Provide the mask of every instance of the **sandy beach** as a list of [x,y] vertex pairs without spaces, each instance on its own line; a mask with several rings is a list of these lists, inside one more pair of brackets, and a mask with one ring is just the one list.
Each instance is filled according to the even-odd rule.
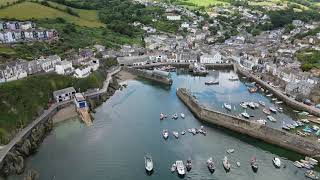
[[78,116],[78,113],[76,112],[75,105],[71,104],[73,105],[70,105],[60,110],[54,115],[52,119],[54,124],[58,123],[62,121],[68,120],[69,119],[74,118]]
[[120,72],[115,75],[115,77],[118,81],[120,83],[128,80],[135,79],[136,77],[136,75],[134,75],[126,71],[121,70]]

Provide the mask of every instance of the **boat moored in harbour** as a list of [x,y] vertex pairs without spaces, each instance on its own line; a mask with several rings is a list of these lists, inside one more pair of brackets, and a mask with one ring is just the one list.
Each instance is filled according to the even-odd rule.
[[268,94],[265,96],[269,97],[273,96],[273,94]]
[[153,170],[153,161],[151,156],[146,154],[144,158],[145,162],[145,168],[147,172],[151,173]]
[[267,119],[272,122],[276,122],[277,121],[273,116],[269,115],[268,114]]
[[235,76],[232,76],[228,79],[231,81],[238,81],[239,79],[239,78]]
[[319,178],[319,174],[312,170],[309,170],[305,172],[305,176],[313,180],[318,180]]
[[254,155],[251,159],[251,162],[250,163],[253,171],[256,172],[258,171],[258,163],[256,162],[256,158]]
[[212,157],[210,157],[207,161],[207,166],[210,172],[213,173],[214,173],[215,169],[215,164]]
[[186,163],[186,168],[188,172],[192,169],[192,163],[191,158],[188,158],[187,162]]
[[227,156],[225,156],[223,160],[223,166],[227,173],[228,172],[229,172],[231,168],[231,165],[228,160]]
[[273,113],[277,113],[277,109],[273,107],[269,107],[269,110]]
[[250,117],[250,115],[246,112],[242,112],[241,115],[246,118],[249,119]]
[[178,120],[178,114],[176,112],[174,115],[173,113],[172,119],[176,120],[177,118]]
[[219,81],[209,81],[205,82],[205,85],[215,85],[219,84]]
[[274,157],[272,161],[273,161],[273,163],[276,168],[280,168],[281,166],[281,160],[279,158],[275,157]]
[[176,161],[176,165],[177,171],[179,176],[184,176],[185,174],[185,167],[183,163],[183,161],[179,160]]
[[259,101],[259,103],[261,106],[265,106],[265,102],[261,101]]
[[271,113],[271,111],[266,108],[264,108],[263,111],[265,114],[270,115]]
[[183,120],[185,118],[185,114],[183,113],[180,114],[180,115]]
[[163,137],[164,139],[168,139],[169,135],[169,133],[167,129],[164,129],[162,132]]
[[170,169],[172,173],[176,171],[176,163],[173,163]]
[[230,104],[224,103],[224,108],[230,111],[232,110],[232,106]]
[[296,161],[292,164],[295,166],[299,168],[302,168],[303,166],[303,164],[301,162],[297,161]]
[[175,138],[178,139],[179,137],[179,133],[176,131],[174,131],[172,132]]

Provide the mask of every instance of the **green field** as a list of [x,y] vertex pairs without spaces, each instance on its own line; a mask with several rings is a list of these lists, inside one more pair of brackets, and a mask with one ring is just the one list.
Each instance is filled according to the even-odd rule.
[[33,18],[36,19],[43,19],[47,18],[52,19],[59,17],[63,18],[64,19],[68,22],[76,24],[81,26],[94,27],[100,27],[104,25],[98,21],[97,18],[97,13],[93,11],[83,10],[79,10],[79,13],[80,17],[73,16],[65,12],[56,9],[41,5],[37,3],[29,2],[23,2],[0,10],[0,18],[15,18],[21,20],[28,20]]

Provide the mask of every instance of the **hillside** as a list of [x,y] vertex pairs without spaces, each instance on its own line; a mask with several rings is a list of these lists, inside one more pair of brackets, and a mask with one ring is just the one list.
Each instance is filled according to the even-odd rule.
[[29,2],[22,2],[24,3],[19,3],[5,8],[0,10],[0,18],[14,18],[20,20],[25,20],[34,18],[35,19],[43,19],[47,18],[50,19],[54,19],[59,17],[65,19],[68,23],[73,23],[80,26],[95,27],[100,27],[104,25],[98,21],[97,16],[97,12],[90,10],[78,10],[79,14],[80,17],[73,16],[67,13],[60,10],[45,6],[42,5],[37,3]]

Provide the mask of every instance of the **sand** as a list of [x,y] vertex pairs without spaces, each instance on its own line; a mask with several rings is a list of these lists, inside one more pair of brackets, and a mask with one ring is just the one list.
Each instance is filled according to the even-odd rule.
[[115,76],[119,83],[129,80],[135,79],[136,77],[136,75],[134,75],[126,71],[121,70],[120,72],[115,75]]
[[76,111],[75,105],[71,104],[73,105],[70,105],[60,110],[54,115],[52,119],[54,124],[73,118],[78,117],[78,113]]

